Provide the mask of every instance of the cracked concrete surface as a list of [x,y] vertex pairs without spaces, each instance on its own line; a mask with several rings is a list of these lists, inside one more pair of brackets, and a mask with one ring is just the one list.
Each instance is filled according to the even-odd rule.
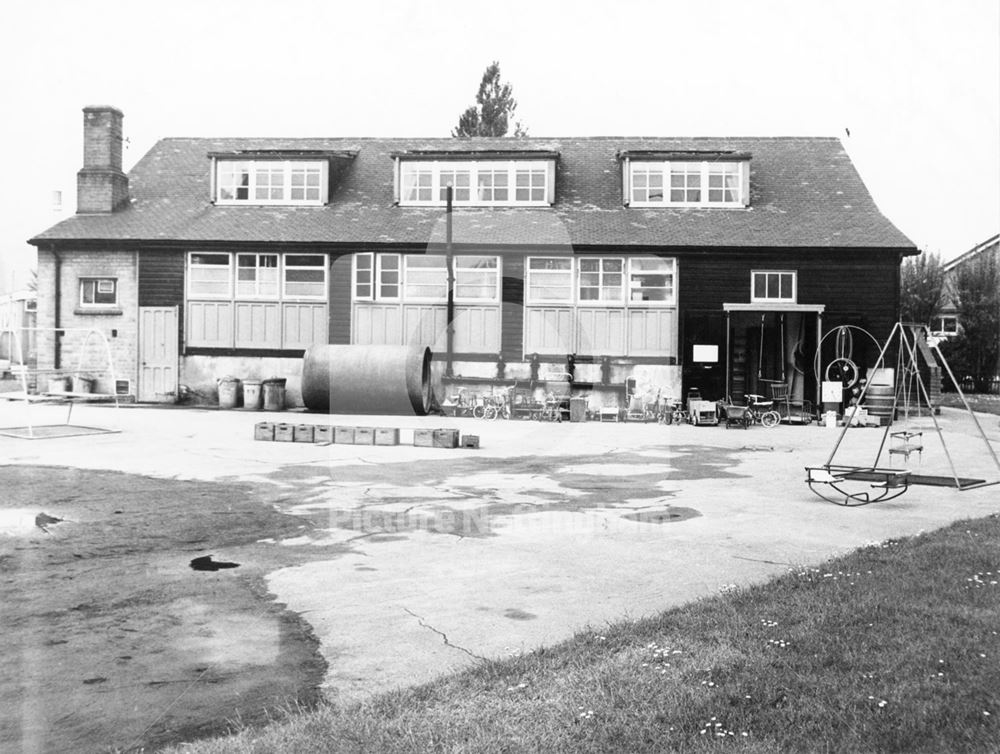
[[410,615],[417,619],[420,625],[439,635],[445,645],[460,651],[477,660],[483,661],[487,661],[487,659],[470,651],[466,648],[455,644],[450,641],[446,633],[427,623],[424,618],[404,606],[403,610]]

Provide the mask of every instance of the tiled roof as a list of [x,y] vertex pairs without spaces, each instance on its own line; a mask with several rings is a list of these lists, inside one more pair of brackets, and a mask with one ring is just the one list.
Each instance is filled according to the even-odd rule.
[[[589,138],[465,139],[264,139],[169,138],[159,141],[129,173],[131,205],[113,214],[74,216],[38,235],[32,242],[72,240],[364,244],[420,245],[444,240],[444,208],[394,206],[392,156],[403,152],[482,151],[549,151],[558,153],[555,204],[550,208],[456,208],[452,219],[455,244],[614,246],[623,247],[852,247],[914,249],[914,245],[880,213],[838,139],[829,138],[669,138],[593,137]],[[751,154],[750,209],[632,208],[623,207],[620,152],[672,152],[689,150],[745,152]],[[214,206],[210,201],[210,154],[238,150],[316,150],[356,154],[332,192],[327,207]]]

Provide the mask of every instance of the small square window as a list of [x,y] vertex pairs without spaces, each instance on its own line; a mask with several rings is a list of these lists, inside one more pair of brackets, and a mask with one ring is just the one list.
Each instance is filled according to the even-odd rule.
[[81,278],[80,283],[80,300],[81,306],[96,307],[117,306],[117,280],[113,278]]
[[751,276],[751,302],[759,302],[763,303],[776,302],[794,303],[797,299],[797,286],[796,271],[752,271]]

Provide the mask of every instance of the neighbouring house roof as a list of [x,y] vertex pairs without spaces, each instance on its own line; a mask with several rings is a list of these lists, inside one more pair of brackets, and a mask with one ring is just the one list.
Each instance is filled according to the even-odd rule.
[[971,261],[984,252],[991,250],[995,253],[1000,253],[1000,234],[997,234],[982,242],[954,259],[943,266],[944,273],[949,273],[961,266]]
[[[76,215],[35,236],[30,243],[86,241],[211,243],[216,242],[422,245],[444,240],[445,210],[439,207],[400,207],[393,203],[393,157],[403,155],[428,158],[465,153],[553,156],[557,161],[555,203],[547,208],[456,208],[453,214],[454,243],[539,246],[555,245],[632,247],[887,248],[916,254],[915,245],[881,214],[838,139],[786,137],[758,138],[663,138],[591,137],[587,138],[462,139],[342,138],[169,138],[159,141],[129,172],[130,205],[109,215]],[[750,208],[629,208],[622,205],[621,157],[704,153],[746,155],[750,157]],[[343,170],[325,207],[213,205],[210,200],[210,155],[283,151],[342,155]]]

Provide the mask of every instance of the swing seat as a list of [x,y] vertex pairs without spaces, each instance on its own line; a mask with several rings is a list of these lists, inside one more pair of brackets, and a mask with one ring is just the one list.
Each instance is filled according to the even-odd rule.
[[[812,491],[826,501],[845,506],[857,506],[894,499],[906,492],[910,484],[910,471],[889,468],[825,465],[816,467],[805,467],[807,474],[806,481]],[[832,494],[828,490],[834,490],[837,494]],[[856,483],[863,485],[859,488]]]

